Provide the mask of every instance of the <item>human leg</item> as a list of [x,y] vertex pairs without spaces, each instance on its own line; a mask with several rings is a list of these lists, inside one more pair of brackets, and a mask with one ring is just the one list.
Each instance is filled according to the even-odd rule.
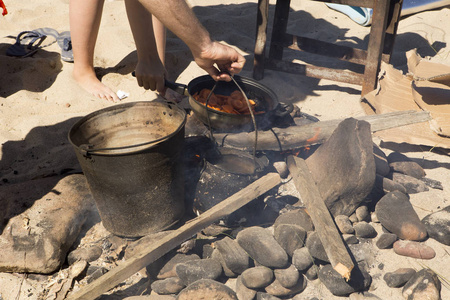
[[115,92],[101,82],[96,76],[93,63],[94,57],[94,51],[100,25],[102,12],[103,8],[104,0],[88,0],[80,2],[81,1],[71,0],[69,10],[72,48],[74,56],[74,67],[73,76],[80,86],[88,92],[101,99],[115,101],[119,100]]
[[155,18],[152,15],[141,3],[135,0],[125,0],[127,14],[135,43],[137,51],[138,61],[135,72],[136,77],[138,84],[146,89],[156,90],[162,94],[164,91],[164,79],[166,72],[164,67],[165,47],[165,30],[164,25]]

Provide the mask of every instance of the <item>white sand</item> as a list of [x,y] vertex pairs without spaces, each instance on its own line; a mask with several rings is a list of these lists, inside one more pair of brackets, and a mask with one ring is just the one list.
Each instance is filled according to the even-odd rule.
[[[0,131],[0,178],[7,178],[11,182],[25,181],[36,177],[48,175],[77,164],[65,161],[64,153],[70,149],[66,137],[68,129],[75,119],[113,104],[95,98],[79,88],[71,76],[73,64],[60,61],[60,49],[56,43],[39,51],[31,58],[18,58],[6,56],[6,49],[15,41],[5,36],[16,36],[19,32],[44,27],[51,27],[59,31],[69,30],[68,9],[68,0],[15,1],[5,0],[9,14],[0,18]],[[152,100],[158,97],[154,92],[140,88],[131,74],[136,63],[135,48],[122,1],[107,0],[105,6],[104,13],[95,55],[95,65],[104,71],[103,82],[116,90],[123,90],[131,96],[121,102]],[[282,102],[295,103],[305,112],[316,116],[323,120],[359,116],[364,114],[359,102],[360,94],[359,86],[270,71],[266,71],[265,77],[261,82],[274,90]],[[196,14],[215,39],[233,45],[247,57],[247,63],[241,75],[252,77],[253,52],[256,23],[256,0],[248,1],[190,0]],[[398,69],[406,70],[405,52],[416,47],[422,56],[430,55],[434,61],[450,64],[450,10],[446,8],[417,14],[403,19],[400,23],[392,63]],[[340,41],[347,38],[349,43],[361,45],[362,40],[367,43],[369,28],[361,27],[344,15],[327,8],[324,3],[307,1],[293,1],[289,29],[293,33],[304,34],[330,41]],[[444,186],[444,191],[433,190],[412,196],[411,200],[421,218],[429,213],[450,205],[450,157],[432,152],[427,148],[382,143],[386,148],[386,153],[397,149],[421,163],[430,178],[441,181]],[[414,267],[418,269],[425,265],[450,280],[450,248],[429,239],[425,243],[436,249],[437,255],[433,260],[425,261],[396,256],[392,250],[375,251],[366,256],[373,276],[382,276],[386,272],[402,267]],[[177,38],[169,34],[167,44],[167,66],[171,79],[186,84],[195,77],[206,74],[193,61],[187,47]],[[370,290],[383,299],[401,299],[401,289],[389,289],[383,281]],[[304,295],[317,295],[322,292],[326,299],[334,299],[324,287],[316,282],[310,285]],[[442,286],[442,299],[450,299],[450,287]],[[271,17],[275,2],[271,1]],[[383,271],[378,268],[380,263],[384,264]],[[327,61],[319,60],[315,64],[321,64]]]

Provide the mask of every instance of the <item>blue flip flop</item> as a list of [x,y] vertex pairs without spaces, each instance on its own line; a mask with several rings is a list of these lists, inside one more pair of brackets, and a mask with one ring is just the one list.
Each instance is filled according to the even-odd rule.
[[60,47],[62,51],[61,52],[61,59],[64,61],[68,62],[72,62],[74,61],[72,49],[72,44],[71,40],[70,31],[65,31],[60,33],[59,32],[59,37],[57,39],[58,44]]
[[38,49],[42,48],[41,43],[46,39],[46,35],[44,35],[38,32],[32,31],[23,31],[17,35],[15,43],[7,49],[6,54],[9,56],[22,57],[22,58],[31,56],[35,54]]

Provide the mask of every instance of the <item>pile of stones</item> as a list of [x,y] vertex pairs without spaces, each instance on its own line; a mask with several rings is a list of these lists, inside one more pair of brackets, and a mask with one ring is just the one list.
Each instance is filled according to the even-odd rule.
[[[151,279],[151,288],[153,296],[162,295],[176,299],[230,299],[248,300],[257,299],[315,299],[302,293],[308,284],[320,280],[333,295],[358,299],[380,299],[368,292],[372,279],[366,263],[358,260],[349,282],[333,269],[308,213],[304,207],[290,205],[293,197],[273,196],[265,199],[266,203],[273,201],[279,203],[286,202],[280,213],[269,226],[260,225],[225,230],[223,226],[212,226],[199,233],[184,253],[173,251],[148,267],[147,271]],[[424,170],[417,163],[398,153],[394,152],[386,158],[377,147],[375,151],[377,176],[373,190],[352,215],[334,215],[337,227],[352,254],[357,257],[361,241],[372,241],[380,249],[391,249],[399,255],[425,260],[434,258],[436,251],[420,242],[432,237],[444,245],[450,245],[450,231],[449,206],[420,220],[409,201],[408,193],[417,193],[431,188],[440,188],[440,183],[426,178]],[[438,275],[429,269],[416,270],[411,268],[401,268],[393,272],[386,272],[383,279],[388,286],[394,288],[403,287],[402,293],[406,299],[440,299],[441,282]],[[380,224],[384,232],[379,235],[373,224]]]

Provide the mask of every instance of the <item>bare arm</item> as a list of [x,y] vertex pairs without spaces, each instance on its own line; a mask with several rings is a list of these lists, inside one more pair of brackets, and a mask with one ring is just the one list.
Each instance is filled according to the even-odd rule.
[[[190,8],[184,0],[133,0],[141,2],[144,7],[155,16],[170,30],[187,44],[191,51],[197,64],[204,69],[216,80],[229,80],[229,76],[220,72],[227,71],[231,73],[239,73],[243,67],[245,62],[245,58],[232,48],[213,41],[211,39],[209,34],[196,17]],[[215,68],[214,63],[219,69]]]

